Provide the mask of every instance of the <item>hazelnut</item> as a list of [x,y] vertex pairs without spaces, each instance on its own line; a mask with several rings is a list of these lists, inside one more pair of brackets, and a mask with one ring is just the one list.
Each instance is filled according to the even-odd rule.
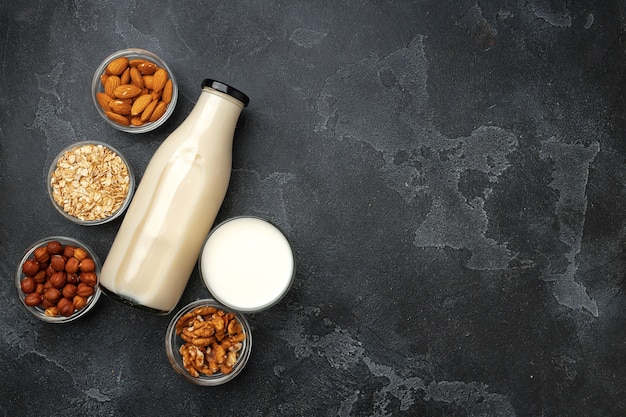
[[79,310],[86,306],[87,302],[87,299],[84,297],[77,295],[73,298],[73,304],[75,309],[78,310]]
[[34,250],[33,255],[35,259],[36,260],[41,263],[46,262],[49,260],[49,255],[46,246],[40,246]]
[[79,282],[79,278],[77,274],[75,273],[68,273],[67,276],[66,280],[66,284],[70,284],[77,285]]
[[94,287],[97,283],[97,276],[95,272],[82,272],[80,275],[80,282],[81,282],[91,287]]
[[66,282],[67,276],[65,272],[62,272],[58,271],[60,272],[56,272],[50,277],[49,281],[51,284],[51,286],[57,289],[62,289],[66,284]]
[[23,273],[27,276],[34,276],[39,270],[39,262],[34,259],[30,259],[26,261],[25,261],[22,267]]
[[95,270],[95,263],[92,259],[88,258],[84,259],[80,262],[79,267],[82,272],[90,272]]
[[72,257],[68,258],[65,264],[65,271],[68,273],[75,274],[79,269],[79,262],[76,258]]
[[39,305],[42,301],[42,295],[36,292],[32,292],[26,296],[24,301],[27,306],[35,306]]
[[86,250],[82,248],[75,248],[74,250],[73,257],[80,261],[81,261],[89,256]]
[[50,266],[56,271],[63,271],[65,268],[65,259],[60,255],[54,255],[51,257]]
[[63,251],[63,247],[61,243],[57,241],[50,241],[52,242],[48,242],[46,246],[47,248],[48,253],[52,255],[57,255],[62,253]]
[[38,283],[44,283],[47,277],[46,278],[46,274],[45,270],[40,270],[35,274],[33,278]]
[[60,314],[66,317],[67,317],[71,316],[74,312],[74,308],[73,301],[66,298],[61,298],[63,299],[60,299],[56,306]]
[[44,298],[42,298],[42,301],[40,305],[42,308],[47,309],[47,308],[55,306],[55,303],[53,303],[49,301]]
[[45,270],[46,275],[48,278],[55,272],[56,272],[52,266],[48,266]]
[[54,317],[60,314],[57,307],[55,306],[51,306],[47,308],[46,308],[44,312],[45,315],[50,317]]
[[21,282],[21,289],[24,293],[28,294],[34,292],[37,286],[37,284],[34,278],[32,277],[25,277]]
[[45,290],[45,285],[42,283],[37,283],[35,291],[36,292],[42,295]]
[[94,294],[94,288],[82,282],[78,284],[77,291],[77,295],[88,298]]
[[59,289],[51,287],[51,288],[46,289],[43,295],[44,299],[48,301],[53,304],[58,302],[62,297],[61,291]]
[[64,298],[72,299],[76,296],[77,290],[77,286],[72,284],[66,284],[63,288],[62,290],[62,294]]
[[63,250],[63,256],[64,256],[69,259],[69,258],[73,257],[75,248],[74,247],[70,245],[66,245]]

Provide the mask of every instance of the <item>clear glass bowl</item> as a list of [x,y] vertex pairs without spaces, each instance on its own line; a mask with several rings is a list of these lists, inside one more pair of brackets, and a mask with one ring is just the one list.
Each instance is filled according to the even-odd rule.
[[[122,215],[130,203],[135,189],[135,177],[132,168],[124,156],[118,150],[107,144],[97,141],[81,141],[73,144],[65,148],[56,156],[51,165],[47,177],[47,188],[50,199],[53,205],[57,210],[61,214],[66,218],[78,224],[86,226],[100,225],[111,221]],[[105,217],[99,218],[92,220],[81,218],[86,216],[72,215],[64,210],[64,208],[55,201],[52,183],[52,178],[59,162],[62,157],[73,150],[80,148],[87,145],[101,146],[116,154],[126,166],[126,170],[128,174],[128,191],[121,205],[114,211]],[[71,169],[75,170],[80,167],[74,162]],[[106,168],[102,174],[106,176],[110,169]]]
[[[107,123],[118,130],[130,133],[143,133],[151,131],[162,125],[170,117],[174,110],[177,102],[178,92],[178,86],[174,74],[166,62],[152,52],[137,48],[128,48],[116,52],[105,58],[95,71],[92,81],[91,91],[93,102],[98,112]],[[153,122],[147,122],[140,126],[128,126],[115,122],[108,117],[98,102],[97,93],[105,91],[100,79],[110,62],[121,57],[127,57],[129,60],[134,59],[141,59],[149,61],[166,70],[172,82],[172,97],[165,112],[160,118]]]
[[[165,347],[168,358],[174,370],[181,375],[188,381],[201,386],[215,386],[223,384],[235,378],[245,367],[250,355],[252,347],[252,334],[251,329],[247,320],[242,314],[231,310],[212,299],[202,299],[191,303],[180,310],[172,319],[167,329],[165,339]],[[242,328],[245,338],[242,342],[242,346],[238,353],[239,355],[232,369],[232,371],[226,374],[219,372],[209,376],[200,373],[198,377],[192,376],[185,368],[181,354],[179,351],[181,347],[186,342],[176,333],[176,326],[181,317],[201,307],[214,307],[227,313],[232,312]]]
[[291,245],[285,234],[274,224],[264,219],[253,216],[237,216],[224,221],[212,229],[204,243],[197,264],[200,275],[211,296],[230,309],[246,313],[252,313],[264,310],[278,303],[289,291],[295,278],[296,262]]
[[[26,251],[20,261],[15,274],[15,284],[18,296],[25,309],[31,314],[38,319],[50,323],[66,323],[75,320],[84,315],[93,308],[102,293],[98,287],[101,269],[101,263],[94,251],[82,242],[73,238],[61,236],[52,236],[40,240],[31,245]],[[94,262],[97,281],[94,287],[94,294],[88,297],[85,306],[77,310],[70,316],[49,316],[45,314],[45,309],[40,306],[30,306],[25,303],[26,295],[22,290],[21,283],[25,276],[22,268],[25,262],[35,258],[34,253],[37,249],[54,241],[60,242],[63,247],[69,245],[78,248],[83,248]]]

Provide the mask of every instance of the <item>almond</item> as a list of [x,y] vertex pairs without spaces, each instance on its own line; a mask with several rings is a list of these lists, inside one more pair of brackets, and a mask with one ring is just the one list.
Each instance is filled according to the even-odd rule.
[[152,89],[153,87],[153,76],[151,75],[147,75],[143,76],[144,87],[148,89]]
[[138,95],[142,92],[142,89],[134,85],[130,84],[122,84],[115,88],[114,92],[113,97],[123,99],[132,98]]
[[129,84],[131,79],[130,78],[130,68],[126,68],[120,77],[121,83],[122,84]]
[[165,112],[167,107],[167,103],[162,102],[164,101],[159,101],[157,105],[149,119],[150,122],[153,122],[159,119]]
[[114,92],[117,87],[121,84],[120,79],[117,75],[112,75],[108,77],[107,78],[104,88],[105,93],[111,97],[114,97]]
[[110,76],[104,72],[100,77],[100,81],[103,88],[105,87],[107,78]]
[[145,61],[140,63],[136,66],[139,71],[142,75],[150,75],[154,74],[157,69],[157,65],[153,63],[148,61]]
[[119,57],[110,62],[107,66],[106,70],[108,74],[116,75],[118,76],[123,73],[128,66],[129,62],[128,57]]
[[130,68],[130,71],[131,83],[138,86],[138,87],[143,89],[144,87],[144,82],[143,77],[139,72],[137,68],[133,66],[133,67]]
[[150,118],[156,107],[158,103],[158,101],[153,101],[145,108],[140,117],[143,122],[147,122]]
[[133,66],[135,67],[140,64],[143,63],[148,62],[147,60],[139,58],[129,59],[129,64],[132,68]]
[[130,125],[130,122],[127,117],[124,116],[113,112],[111,111],[105,111],[105,113],[109,119],[110,119],[116,123],[126,126]]
[[157,92],[161,91],[165,85],[168,79],[168,73],[163,68],[159,68],[154,72],[153,77],[153,90]]
[[131,104],[121,100],[112,100],[109,104],[110,110],[118,114],[123,115],[127,115],[131,114]]
[[131,113],[133,116],[137,116],[141,114],[145,109],[153,100],[152,95],[150,94],[143,94],[136,99],[132,105]]
[[110,109],[109,104],[113,99],[110,96],[103,92],[98,92],[96,95],[97,100],[99,104],[102,108],[103,110],[107,111]]
[[144,121],[141,120],[141,117],[137,116],[131,118],[130,122],[132,126],[140,126],[144,124]]
[[171,79],[168,79],[163,89],[161,100],[166,103],[169,104],[171,101],[173,93],[173,84]]

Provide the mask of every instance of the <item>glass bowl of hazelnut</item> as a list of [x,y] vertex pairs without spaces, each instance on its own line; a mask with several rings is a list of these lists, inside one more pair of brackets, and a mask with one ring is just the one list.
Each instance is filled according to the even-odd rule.
[[178,94],[178,86],[172,71],[165,61],[155,54],[149,51],[137,48],[128,48],[113,53],[105,58],[95,71],[92,81],[91,91],[93,101],[97,111],[108,124],[119,130],[130,133],[142,133],[151,131],[162,125],[172,114],[176,105]]
[[184,307],[173,317],[166,331],[165,342],[167,356],[174,370],[188,381],[200,386],[215,386],[223,384],[235,378],[244,368],[249,358],[252,347],[252,334],[250,326],[245,316],[240,313],[231,310],[212,299],[202,299],[193,302]]
[[93,308],[100,296],[101,292],[98,286],[101,268],[101,263],[93,250],[83,243],[73,238],[60,236],[52,236],[40,240],[31,245],[26,251],[20,261],[15,276],[15,284],[20,301],[27,311],[35,317],[49,323],[64,323],[72,321],[81,317]]
[[47,178],[47,188],[50,199],[56,210],[67,219],[84,226],[100,225],[111,221],[121,216],[131,202],[135,187],[135,176],[130,164],[121,152],[110,145],[99,141],[81,141],[69,145],[56,156],[50,166]]

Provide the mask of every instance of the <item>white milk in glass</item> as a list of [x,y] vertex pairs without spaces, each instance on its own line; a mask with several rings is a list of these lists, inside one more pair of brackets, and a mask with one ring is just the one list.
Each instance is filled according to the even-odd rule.
[[254,217],[236,217],[221,224],[211,232],[202,251],[199,262],[200,271],[205,284],[216,300],[230,308],[243,312],[260,311],[278,302],[290,288],[295,274],[295,262],[291,247],[287,239],[279,229],[267,221]]

